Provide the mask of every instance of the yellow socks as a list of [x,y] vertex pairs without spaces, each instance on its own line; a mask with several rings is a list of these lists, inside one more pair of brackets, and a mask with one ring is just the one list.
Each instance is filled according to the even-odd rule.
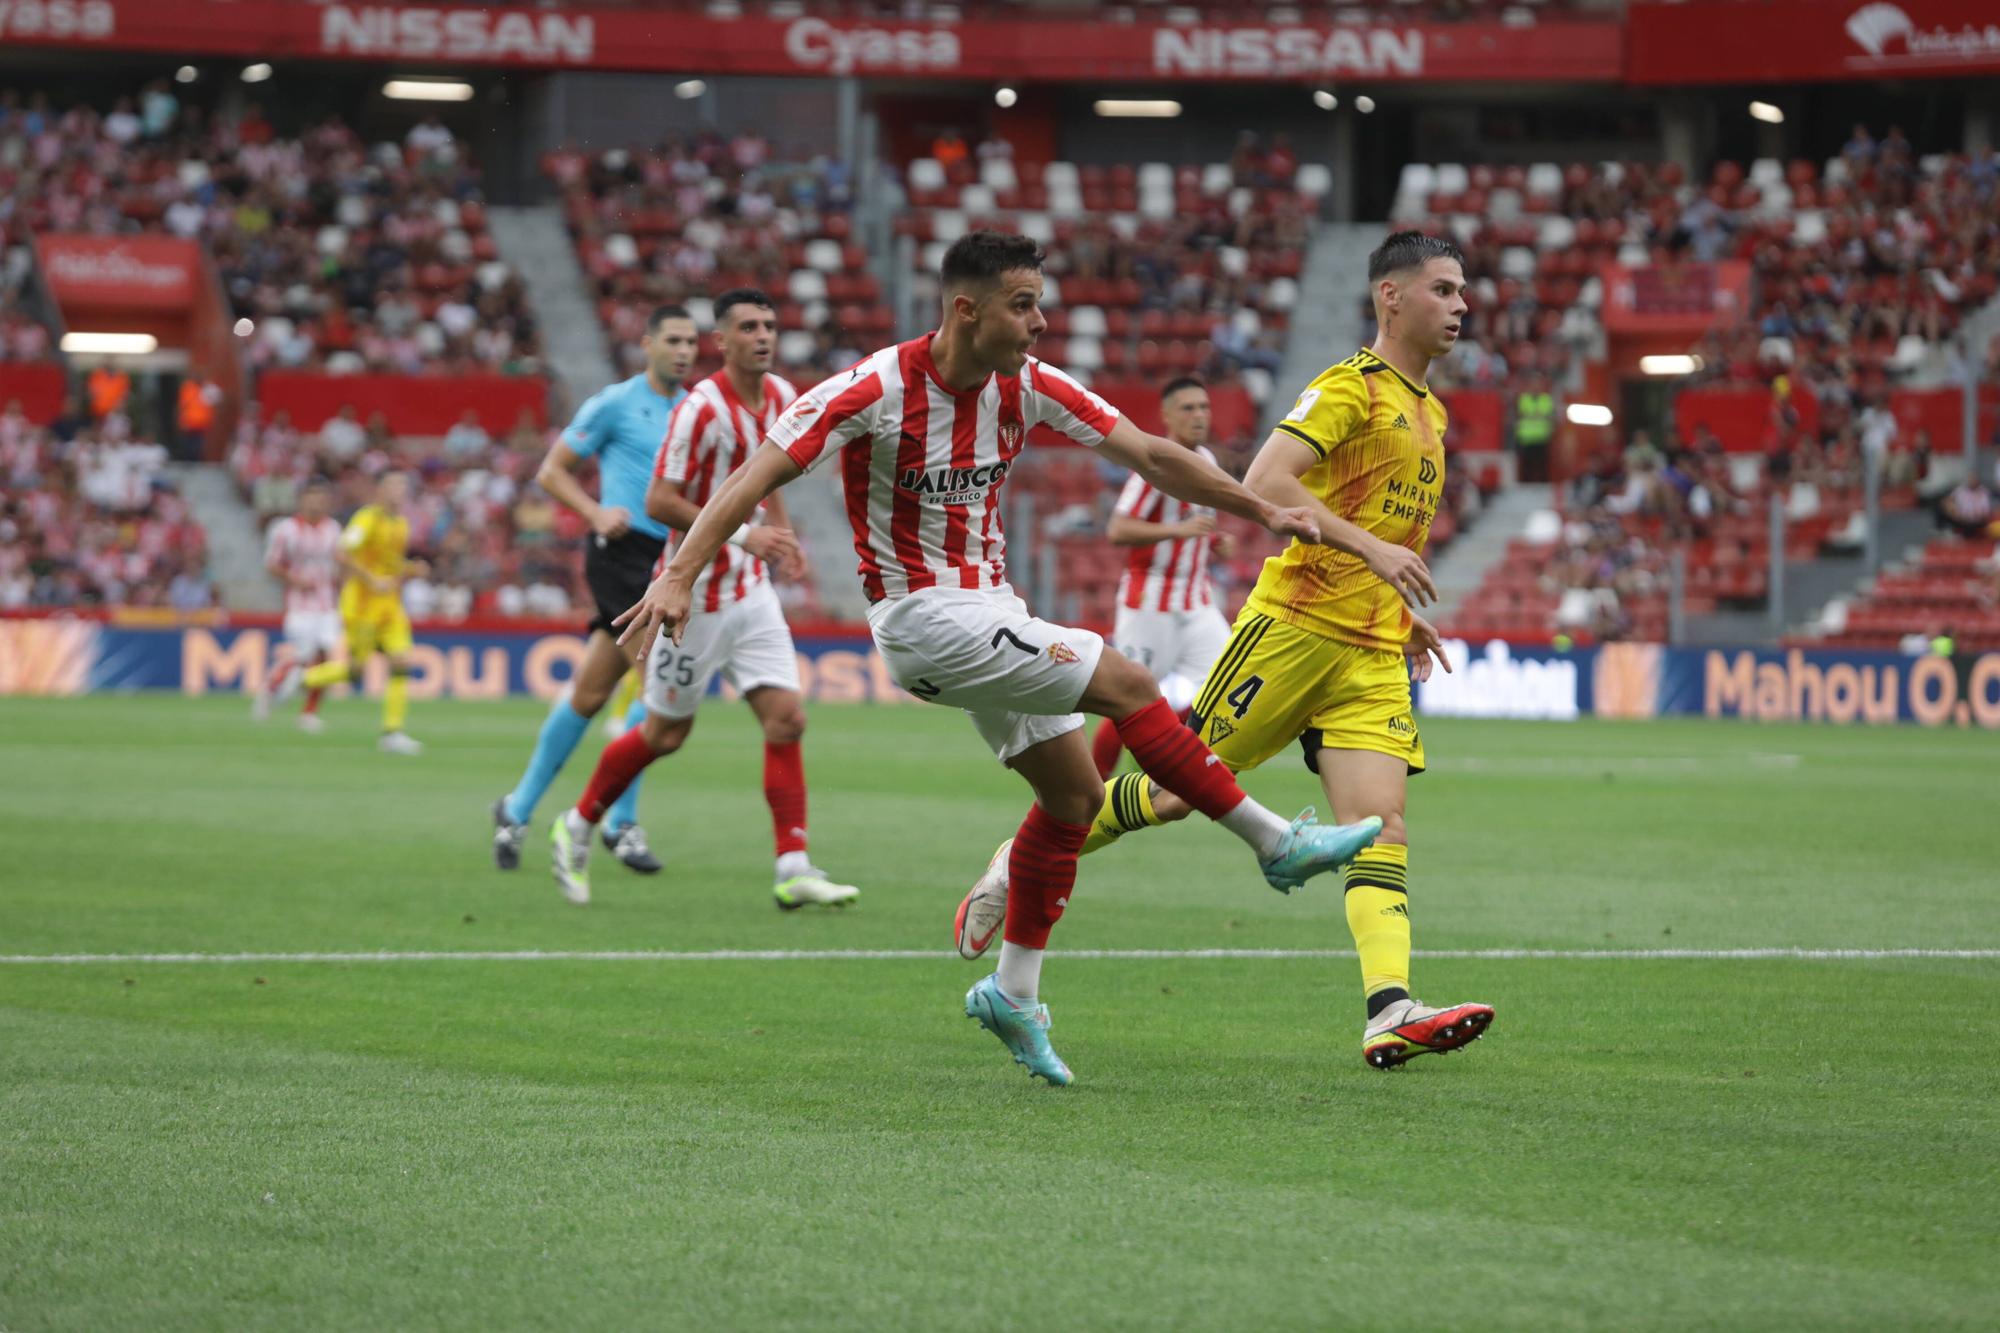
[[385,690],[383,705],[383,731],[388,732],[401,732],[407,714],[408,668],[392,668]]
[[1370,1017],[1392,1001],[1408,996],[1411,947],[1411,930],[1407,905],[1407,845],[1379,843],[1361,852],[1345,873],[1345,910],[1359,956]]
[[1078,855],[1087,855],[1115,841],[1126,833],[1166,822],[1155,813],[1150,794],[1150,781],[1144,773],[1135,771],[1122,774],[1107,782],[1105,804],[1091,824],[1091,830]]
[[353,678],[351,662],[330,660],[303,672],[302,681],[307,689],[320,689],[346,682]]

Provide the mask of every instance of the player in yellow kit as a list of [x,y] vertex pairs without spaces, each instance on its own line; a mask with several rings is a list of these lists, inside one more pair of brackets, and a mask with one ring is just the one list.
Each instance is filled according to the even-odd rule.
[[389,661],[390,675],[383,699],[383,729],[378,746],[387,753],[420,754],[422,745],[404,732],[412,631],[400,592],[405,579],[425,572],[425,563],[408,557],[408,520],[403,511],[409,497],[409,476],[393,469],[379,478],[376,501],[357,510],[343,530],[337,559],[348,574],[338,603],[347,645],[347,660],[325,663],[307,672],[303,679],[308,689],[348,681],[358,684],[370,657],[379,650]]
[[[1312,509],[1327,545],[1294,542],[1265,567],[1194,703],[1189,722],[1231,770],[1251,769],[1298,742],[1341,824],[1379,816],[1384,830],[1346,871],[1346,912],[1361,961],[1366,1009],[1364,1059],[1385,1070],[1423,1053],[1455,1050],[1480,1036],[1494,1017],[1488,1005],[1422,1006],[1409,993],[1408,837],[1404,817],[1407,778],[1425,767],[1424,748],[1412,715],[1411,679],[1428,679],[1433,661],[1450,671],[1435,628],[1411,611],[1437,596],[1421,552],[1442,493],[1446,410],[1425,385],[1430,363],[1453,347],[1466,309],[1462,254],[1451,241],[1407,231],[1390,236],[1370,257],[1369,275],[1379,332],[1373,346],[1328,369],[1308,386],[1259,452],[1245,484],[1271,503]],[[1138,772],[1114,779],[1084,852],[1089,853],[1134,830],[1186,817],[1188,809]],[[990,936],[985,923],[1005,907],[1005,846],[958,913],[959,951],[975,955]]]

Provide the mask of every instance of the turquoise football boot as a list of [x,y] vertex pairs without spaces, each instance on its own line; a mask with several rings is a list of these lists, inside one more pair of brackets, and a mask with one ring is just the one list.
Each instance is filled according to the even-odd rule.
[[1379,817],[1370,816],[1348,825],[1322,825],[1317,822],[1315,808],[1309,807],[1294,820],[1277,853],[1259,864],[1268,884],[1279,892],[1288,894],[1315,875],[1346,866],[1379,836],[1384,823]]
[[983,979],[968,991],[965,1004],[966,1014],[1002,1040],[1018,1063],[1026,1066],[1032,1076],[1041,1076],[1054,1086],[1069,1086],[1073,1081],[1072,1072],[1051,1047],[1047,1034],[1051,1026],[1050,1009],[1043,1003],[1030,1008],[1018,1007],[1001,992],[996,975]]

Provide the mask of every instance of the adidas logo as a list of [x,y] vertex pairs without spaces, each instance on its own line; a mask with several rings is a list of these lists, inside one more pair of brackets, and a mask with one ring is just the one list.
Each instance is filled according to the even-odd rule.
[[1410,425],[1405,415],[1399,412],[1392,423],[1392,428],[1406,431],[1410,429]]
[[1401,916],[1407,919],[1409,915],[1406,905],[1400,903],[1383,909],[1381,915],[1394,915]]

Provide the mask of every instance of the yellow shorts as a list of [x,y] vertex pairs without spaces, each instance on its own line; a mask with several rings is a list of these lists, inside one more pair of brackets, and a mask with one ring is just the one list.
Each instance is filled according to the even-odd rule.
[[411,624],[398,596],[360,593],[351,584],[342,594],[340,608],[350,659],[357,664],[364,663],[376,650],[392,656],[408,652],[413,642]]
[[1413,716],[1408,662],[1401,652],[1345,644],[1246,608],[1238,617],[1227,644],[1196,697],[1190,722],[1223,762],[1237,773],[1257,767],[1296,741],[1304,747],[1306,766],[1317,773],[1320,749],[1346,749],[1376,752],[1404,759],[1413,773],[1425,769],[1425,754]]

